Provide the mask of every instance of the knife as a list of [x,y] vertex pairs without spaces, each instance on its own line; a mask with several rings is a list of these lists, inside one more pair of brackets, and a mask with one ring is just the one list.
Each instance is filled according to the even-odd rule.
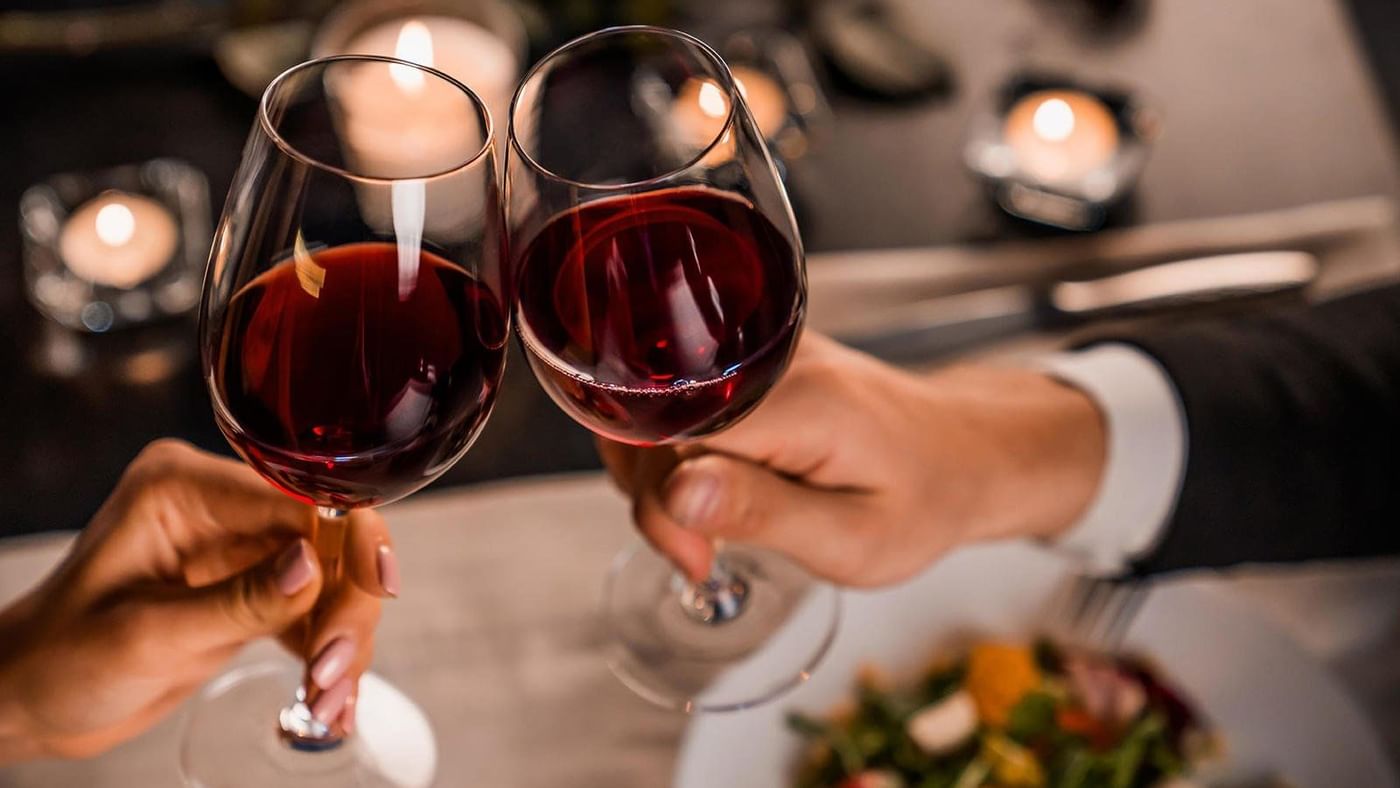
[[838,333],[840,341],[888,361],[908,363],[926,362],[1025,332],[1071,329],[1104,319],[1145,316],[1300,293],[1317,278],[1320,265],[1315,255],[1298,251],[1273,251],[1213,256],[1165,263],[1099,278],[1061,281],[1041,286],[1018,285],[945,296],[883,311],[879,324],[870,328]]

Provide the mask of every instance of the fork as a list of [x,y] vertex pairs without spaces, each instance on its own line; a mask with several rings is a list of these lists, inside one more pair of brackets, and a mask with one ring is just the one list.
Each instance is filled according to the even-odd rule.
[[1074,574],[1069,576],[1058,591],[1051,605],[1049,618],[1052,627],[1058,627],[1060,635],[1077,644],[1101,652],[1116,651],[1150,590],[1150,583],[1137,578],[1105,578]]

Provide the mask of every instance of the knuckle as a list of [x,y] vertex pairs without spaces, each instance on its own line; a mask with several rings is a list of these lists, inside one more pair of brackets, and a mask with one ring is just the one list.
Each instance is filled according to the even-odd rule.
[[189,460],[196,451],[191,445],[178,439],[162,438],[147,444],[140,452],[130,466],[127,473],[127,479],[142,485],[150,484],[173,477]]
[[177,463],[189,457],[196,451],[192,445],[182,440],[173,438],[161,438],[151,442],[144,447],[138,456],[138,461],[157,466]]
[[265,631],[272,622],[261,604],[256,584],[245,575],[235,578],[229,592],[221,596],[221,611],[240,631],[253,632]]

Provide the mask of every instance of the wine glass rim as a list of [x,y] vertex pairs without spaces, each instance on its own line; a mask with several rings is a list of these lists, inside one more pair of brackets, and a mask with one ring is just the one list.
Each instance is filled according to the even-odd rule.
[[[596,191],[622,191],[655,185],[669,180],[695,167],[730,133],[741,100],[731,70],[727,63],[713,47],[693,35],[676,29],[652,25],[624,25],[607,27],[578,37],[554,49],[535,63],[520,80],[511,101],[507,119],[507,134],[510,149],[520,156],[527,165],[550,178],[569,185]],[[695,47],[718,67],[719,76],[728,101],[728,113],[724,122],[707,144],[686,162],[663,173],[642,179],[620,183],[596,183],[576,180],[560,174],[544,166],[528,153],[518,139],[514,120],[518,105],[526,87],[544,68],[558,56],[602,38],[633,33],[646,33],[679,40]]]
[[[454,77],[433,67],[390,56],[367,54],[340,54],[310,59],[285,70],[272,80],[264,90],[259,101],[257,115],[261,129],[283,153],[301,163],[358,182],[378,184],[390,184],[398,182],[435,179],[468,169],[486,157],[494,142],[494,120],[486,104],[474,90]],[[384,177],[362,174],[322,161],[303,152],[278,132],[269,115],[269,100],[281,83],[295,74],[306,69],[328,66],[338,62],[376,62],[413,68],[438,78],[457,88],[469,98],[484,121],[485,131],[483,142],[477,151],[465,160],[446,169],[425,174],[399,177]]]

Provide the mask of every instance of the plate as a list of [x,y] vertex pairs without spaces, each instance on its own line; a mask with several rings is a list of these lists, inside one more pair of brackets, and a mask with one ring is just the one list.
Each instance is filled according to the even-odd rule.
[[[1154,658],[1170,681],[1184,690],[1225,738],[1227,752],[1220,772],[1234,776],[1282,775],[1296,786],[1400,786],[1372,727],[1329,672],[1285,635],[1253,615],[1223,591],[1188,583],[1162,582],[1154,588],[1127,632],[1124,649]],[[963,549],[906,584],[874,592],[849,592],[836,644],[812,679],[787,696],[765,706],[741,712],[696,717],[687,730],[677,762],[676,788],[777,788],[788,785],[801,744],[782,722],[789,709],[820,714],[851,695],[858,666],[872,662],[897,675],[913,674],[952,637],[974,631],[1000,637],[1032,633],[1067,571],[1065,562],[1050,553],[1025,545],[1002,545]]]

